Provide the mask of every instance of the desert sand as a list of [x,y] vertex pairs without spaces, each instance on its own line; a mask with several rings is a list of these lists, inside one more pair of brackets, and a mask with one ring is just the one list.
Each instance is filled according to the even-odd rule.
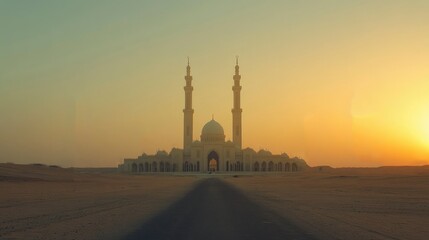
[[179,198],[191,188],[197,179],[193,177],[147,176],[138,176],[115,174],[87,174],[77,173],[71,169],[66,169],[43,166],[0,164],[0,239],[119,239],[140,226],[146,220]]
[[429,239],[429,166],[423,167],[395,167],[344,169],[323,169],[320,173],[317,168],[310,172],[300,173],[292,173],[285,175],[230,178],[224,179],[245,192],[252,200],[292,221],[299,226],[320,239],[348,239],[352,240],[373,239],[401,239],[418,240]]
[[249,199],[260,206],[279,215],[318,239],[427,239],[429,232],[429,167],[396,167],[349,169],[315,168],[307,172],[285,173],[281,174],[239,175],[235,177],[220,175],[181,176],[155,175],[128,175],[116,173],[97,173],[93,171],[86,172],[47,166],[0,164],[0,239],[120,239],[139,228],[176,202],[181,199],[206,177],[217,177],[237,188]]

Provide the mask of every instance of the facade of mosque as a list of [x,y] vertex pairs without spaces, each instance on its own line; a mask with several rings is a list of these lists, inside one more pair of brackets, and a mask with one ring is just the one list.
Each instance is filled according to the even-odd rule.
[[184,88],[185,92],[184,124],[183,135],[183,149],[174,148],[168,153],[165,151],[159,151],[154,155],[149,155],[143,154],[135,159],[124,159],[124,162],[118,166],[119,170],[126,172],[137,173],[160,172],[193,172],[197,173],[218,172],[239,172],[243,171],[252,172],[293,172],[305,170],[308,166],[304,160],[296,157],[291,158],[286,154],[274,155],[264,149],[257,152],[250,148],[242,149],[242,111],[240,101],[240,93],[242,88],[240,84],[241,76],[239,72],[238,58],[237,60],[233,77],[234,84],[232,88],[233,92],[232,125],[232,141],[225,141],[225,135],[223,127],[213,119],[206,123],[201,131],[200,140],[193,140],[193,122],[192,93],[193,89],[192,82],[191,69],[188,61],[185,78],[186,84]]

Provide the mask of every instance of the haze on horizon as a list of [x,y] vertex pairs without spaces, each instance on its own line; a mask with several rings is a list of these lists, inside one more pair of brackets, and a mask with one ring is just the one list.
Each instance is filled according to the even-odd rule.
[[29,163],[37,162],[67,166],[116,166],[124,158],[182,146],[182,132],[186,57],[190,56],[194,89],[194,139],[199,139],[202,126],[214,116],[224,127],[227,139],[231,139],[232,78],[236,55],[240,55],[240,72],[242,76],[243,146],[302,157],[311,165],[353,166],[416,165],[429,164],[429,14],[429,1],[357,1],[332,0],[328,1],[188,1],[105,1],[101,3],[96,1],[0,1],[0,158],[2,162]]

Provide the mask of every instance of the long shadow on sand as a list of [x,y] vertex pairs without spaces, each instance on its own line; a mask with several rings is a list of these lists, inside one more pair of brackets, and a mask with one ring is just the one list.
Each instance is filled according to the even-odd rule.
[[196,239],[200,240],[207,239],[225,240],[228,239],[261,239],[265,240],[276,239],[315,239],[284,218],[252,202],[240,191],[217,178],[205,179],[183,198],[175,203],[163,212],[147,222],[139,229],[125,238],[126,240],[143,239],[155,239],[159,240],[170,239],[185,239],[189,240]]

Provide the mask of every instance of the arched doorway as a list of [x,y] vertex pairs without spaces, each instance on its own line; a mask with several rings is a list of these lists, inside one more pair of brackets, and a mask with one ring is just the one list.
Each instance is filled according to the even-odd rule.
[[258,161],[257,163],[256,161],[254,164],[254,169],[252,170],[257,171],[259,171],[260,170],[259,165]]
[[262,161],[261,170],[262,171],[266,171],[267,169],[267,165],[265,161],[263,163]]
[[208,155],[207,160],[208,158],[208,171],[219,171],[219,156],[215,151],[211,151]]
[[292,166],[292,172],[294,172],[298,171],[298,167],[296,163],[293,163]]
[[242,165],[238,160],[236,163],[235,171],[242,171]]
[[285,165],[285,171],[289,172],[290,170],[290,164],[288,161]]
[[137,172],[137,168],[138,170],[137,166],[137,165],[138,164],[134,163],[132,165],[132,172]]

